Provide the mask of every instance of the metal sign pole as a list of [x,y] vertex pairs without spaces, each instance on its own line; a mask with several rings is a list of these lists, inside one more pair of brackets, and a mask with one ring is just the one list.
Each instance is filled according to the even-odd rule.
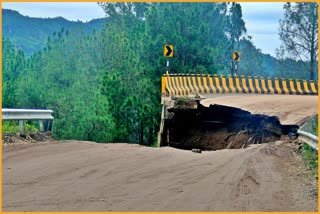
[[167,68],[166,74],[169,74],[170,70],[169,69],[169,58],[173,57],[173,47],[174,49],[173,45],[164,45],[164,57],[167,57],[167,64],[166,68]]
[[233,74],[232,75],[236,76],[237,74],[238,66],[238,62],[240,62],[240,56],[241,52],[239,51],[233,51],[232,58],[233,62],[232,63],[232,69],[231,69]]
[[232,77],[234,75],[235,71],[235,63],[236,62],[232,61],[231,75]]
[[236,61],[235,65],[234,76],[237,76],[238,63]]

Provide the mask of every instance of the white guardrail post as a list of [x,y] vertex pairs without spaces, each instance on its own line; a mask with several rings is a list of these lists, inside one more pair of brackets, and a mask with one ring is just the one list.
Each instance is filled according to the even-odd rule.
[[314,149],[318,151],[318,137],[310,133],[300,130],[298,130],[299,138],[302,141],[307,144]]
[[51,110],[30,109],[9,109],[5,108],[3,109],[2,110],[2,120],[18,120],[19,122],[19,127],[20,131],[24,131],[24,121],[27,120],[38,120],[39,122],[40,131],[44,131],[44,121],[47,120],[52,121],[55,119],[52,115],[53,111]]

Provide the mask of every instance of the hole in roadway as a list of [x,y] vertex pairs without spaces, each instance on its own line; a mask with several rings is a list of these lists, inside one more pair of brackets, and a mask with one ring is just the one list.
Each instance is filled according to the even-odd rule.
[[169,146],[177,148],[190,150],[195,148],[203,150],[237,149],[244,148],[251,144],[257,144],[273,142],[280,139],[284,136],[288,136],[295,139],[297,136],[298,125],[282,125],[277,117],[257,114],[251,114],[250,112],[237,108],[219,105],[211,105],[208,107],[203,106],[197,101],[193,101],[186,105],[175,105],[175,107],[168,109],[168,114],[164,128],[164,133],[162,137],[162,146]]

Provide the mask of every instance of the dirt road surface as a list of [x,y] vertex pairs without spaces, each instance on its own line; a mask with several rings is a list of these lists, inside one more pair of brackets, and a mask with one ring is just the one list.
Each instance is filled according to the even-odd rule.
[[[306,175],[301,158],[294,152],[293,144],[281,143],[275,143],[251,146],[245,149],[209,151],[199,154],[167,147],[163,148],[149,148],[136,145],[124,144],[99,144],[88,142],[67,141],[61,142],[18,144],[3,144],[3,211],[317,211],[317,190]],[[202,101],[205,104],[215,103],[223,105],[232,105],[252,112],[278,116],[283,124],[300,124],[308,117],[317,113],[317,96],[255,96],[243,96],[230,96],[214,98]]]
[[309,117],[318,113],[318,96],[307,96],[301,95],[297,96],[281,95],[229,95],[231,96],[225,95],[227,96],[222,96],[206,99],[200,102],[207,107],[211,104],[216,104],[230,106],[240,108],[255,114],[263,114],[271,116],[277,116],[282,124],[295,124],[300,125]]
[[298,157],[293,154],[291,147],[284,145],[259,145],[239,150],[223,150],[198,153],[166,147],[162,148],[151,148],[127,144],[100,144],[85,142],[69,142],[13,145],[3,146],[3,211],[315,211],[317,207],[316,193],[311,193],[307,191],[309,183],[303,176],[299,176],[299,171],[301,164]]

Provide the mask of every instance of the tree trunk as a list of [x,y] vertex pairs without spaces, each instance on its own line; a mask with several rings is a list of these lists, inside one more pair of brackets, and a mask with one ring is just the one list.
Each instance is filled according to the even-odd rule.
[[[315,76],[314,78],[314,60],[311,60],[310,65],[310,80],[314,80]],[[313,55],[312,53],[311,55]]]
[[234,75],[235,67],[235,61],[234,63],[232,56],[233,58],[234,44],[235,43],[233,37],[232,40],[232,51],[231,60],[232,60],[231,73],[232,77]]
[[151,127],[149,127],[149,131],[148,136],[149,134],[148,139],[148,143],[147,141],[148,146],[150,146],[154,143],[153,140],[153,128]]
[[315,50],[315,42],[314,42],[316,38],[315,37],[315,30],[317,22],[317,17],[313,17],[312,22],[312,26],[311,45],[310,62],[310,80],[314,80],[314,66],[315,58],[315,54],[317,50]]
[[235,63],[236,62],[232,61],[231,72],[232,77],[234,74],[235,67]]
[[144,145],[144,138],[143,127],[143,123],[141,120],[140,125],[140,144],[143,145]]

